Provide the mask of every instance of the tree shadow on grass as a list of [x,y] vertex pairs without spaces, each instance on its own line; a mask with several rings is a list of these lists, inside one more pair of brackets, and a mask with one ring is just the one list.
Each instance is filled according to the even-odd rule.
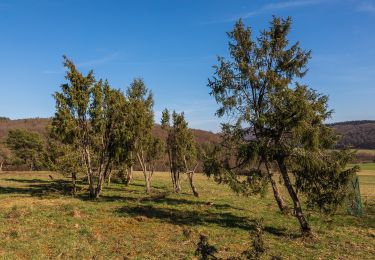
[[[98,201],[119,201],[134,202],[141,203],[164,204],[171,205],[175,206],[182,205],[196,206],[204,208],[214,208],[220,210],[232,209],[239,210],[243,211],[244,209],[232,206],[226,203],[213,203],[209,201],[192,200],[181,198],[173,198],[169,197],[170,193],[168,192],[162,192],[148,196],[140,197],[118,196],[114,195],[116,196],[102,195]],[[192,196],[191,194],[188,195]]]
[[[6,187],[0,186],[0,194],[24,194],[41,197],[45,196],[56,195],[66,195],[71,194],[72,190],[71,181],[61,180],[47,181],[35,179],[31,180],[20,180],[16,179],[15,181],[18,181],[24,183],[30,183],[30,185],[18,187]],[[13,181],[12,179],[8,181]]]
[[52,181],[49,181],[41,179],[19,179],[9,178],[5,178],[7,179],[2,179],[2,181],[12,182],[25,183],[49,183]]
[[[245,210],[237,208],[225,203],[220,204],[193,199],[191,200],[183,198],[171,198],[167,196],[171,194],[167,192],[161,192],[148,196],[139,197],[123,196],[114,196],[104,195],[95,202],[100,203],[111,201],[133,202],[129,205],[118,209],[116,213],[122,216],[129,216],[133,217],[142,216],[153,219],[159,219],[165,222],[177,225],[208,225],[212,224],[229,228],[237,228],[248,231],[254,230],[255,226],[255,220],[248,219],[247,217],[240,217],[228,212],[213,212],[209,209],[222,210],[234,209],[239,210]],[[71,183],[67,180],[54,180],[48,181],[36,179],[29,180],[7,179],[8,181],[12,181],[25,183],[29,183],[30,185],[19,187],[4,187],[0,186],[0,194],[26,194],[43,198],[47,198],[56,195],[71,195]],[[268,233],[278,236],[292,237],[294,234],[288,234],[287,229],[266,226],[264,230]],[[180,209],[156,207],[154,205],[190,206],[190,209]],[[80,193],[76,198],[83,200],[90,200],[87,193]],[[146,205],[151,203],[153,205]]]
[[115,212],[121,216],[139,217],[140,216],[146,217],[152,219],[158,219],[165,222],[177,225],[186,225],[190,226],[201,225],[213,224],[224,227],[233,228],[237,228],[245,230],[254,230],[255,226],[254,221],[250,220],[245,217],[240,217],[227,212],[219,213],[208,212],[204,211],[188,210],[186,209],[182,210],[167,208],[161,208],[155,207],[151,205],[127,205],[129,206],[121,207]]
[[[256,227],[256,220],[238,216],[227,212],[219,212],[221,213],[192,210],[186,210],[188,209],[181,210],[169,208],[160,208],[149,205],[140,206],[138,205],[130,205],[117,209],[116,213],[122,216],[128,216],[136,218],[139,217],[146,217],[150,219],[157,219],[170,224],[191,226],[202,225],[215,225],[227,228],[236,228],[248,231],[254,231]],[[285,228],[279,228],[271,226],[265,226],[264,231],[268,233],[279,237],[296,238],[301,238],[301,233],[291,233]]]

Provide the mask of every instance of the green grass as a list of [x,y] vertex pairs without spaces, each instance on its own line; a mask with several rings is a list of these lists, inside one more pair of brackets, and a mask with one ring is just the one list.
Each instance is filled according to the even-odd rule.
[[361,164],[357,164],[360,166],[361,170],[374,171],[375,171],[375,163],[363,163]]
[[353,150],[357,152],[357,153],[361,153],[366,154],[375,155],[375,150],[373,149],[351,149]]
[[[323,216],[315,212],[306,212],[316,237],[307,239],[300,237],[299,227],[295,217],[280,214],[270,192],[265,198],[253,197],[248,198],[235,195],[227,187],[217,184],[201,175],[196,175],[196,185],[201,195],[198,199],[191,195],[187,181],[184,177],[182,194],[176,194],[171,191],[171,182],[168,173],[157,173],[153,179],[153,194],[147,197],[144,193],[142,176],[137,174],[134,183],[128,187],[115,183],[105,187],[102,198],[97,201],[90,201],[85,198],[85,186],[81,186],[81,190],[77,198],[58,192],[65,186],[64,178],[56,173],[44,172],[8,172],[0,174],[0,258],[5,259],[65,259],[69,258],[88,259],[122,259],[126,257],[130,259],[194,259],[194,253],[199,234],[207,234],[209,241],[219,249],[221,257],[237,256],[249,246],[249,232],[254,226],[254,220],[263,217],[265,228],[266,259],[277,256],[287,259],[372,259],[375,252],[375,221],[374,192],[375,173],[365,172],[360,174],[361,192],[368,194],[366,214],[360,218],[349,216],[343,211],[334,216]],[[52,175],[56,181],[52,182],[48,175]],[[183,234],[191,233],[190,238]]]

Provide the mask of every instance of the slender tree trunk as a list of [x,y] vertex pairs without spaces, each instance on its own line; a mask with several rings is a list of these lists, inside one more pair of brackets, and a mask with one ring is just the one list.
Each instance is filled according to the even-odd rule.
[[130,165],[127,177],[126,185],[129,185],[133,179],[133,153],[131,150],[130,155],[131,165]]
[[110,164],[109,169],[107,175],[107,184],[109,187],[111,183],[112,169],[112,164]]
[[0,164],[0,172],[2,172],[3,168],[3,163],[5,162],[1,161]]
[[130,184],[130,183],[133,179],[133,165],[131,165],[129,169],[128,175],[128,179],[127,183]]
[[184,157],[184,165],[187,176],[193,193],[195,197],[199,197],[199,195],[193,181],[193,177],[196,170],[198,166],[198,163],[196,163],[192,171],[187,171],[188,167],[188,163],[187,162],[186,157]]
[[188,172],[187,174],[189,181],[193,194],[195,197],[199,197],[199,194],[194,184],[193,179],[194,171],[190,171],[192,172]]
[[147,171],[147,167],[145,161],[144,162],[143,152],[141,155],[138,153],[137,152],[137,156],[143,172],[145,181],[146,192],[148,195],[151,191],[151,185],[150,183],[151,179],[149,177],[149,172]]
[[[111,162],[111,160],[109,159],[106,164],[104,170],[102,170],[99,174],[96,190],[95,188],[95,198],[98,199],[101,193],[103,186],[103,185],[105,178],[108,174],[110,168]],[[102,169],[102,166],[99,168]]]
[[75,196],[76,196],[76,178],[77,176],[75,172],[73,172],[71,173],[72,183],[72,195]]
[[110,172],[108,176],[107,185],[108,186],[110,186],[111,182],[111,180],[112,172]]
[[281,212],[285,214],[288,213],[288,208],[283,199],[278,189],[277,185],[275,181],[272,177],[273,175],[269,167],[268,162],[265,162],[266,169],[268,174],[269,181],[270,181],[274,196],[275,199]]
[[303,213],[300,202],[290,180],[284,159],[279,159],[277,162],[284,181],[286,187],[291,198],[293,202],[294,206],[295,215],[298,220],[300,224],[301,230],[303,234],[310,235],[311,233],[311,229]]
[[175,184],[175,176],[173,167],[172,162],[171,153],[169,149],[168,150],[168,155],[169,165],[171,177],[173,187],[175,190],[176,185]]
[[175,184],[175,180],[173,171],[169,172],[171,173],[171,178],[173,187],[175,190],[176,185]]
[[178,193],[181,191],[180,177],[180,173],[179,172],[175,172],[175,192]]
[[146,192],[148,195],[151,191],[151,179],[150,174],[147,170],[145,166],[144,175],[146,187]]
[[87,147],[86,148],[85,146],[84,151],[85,162],[87,170],[87,174],[89,185],[89,194],[90,198],[95,198],[95,194],[94,183],[93,174],[91,166],[91,160],[90,153]]
[[125,185],[126,186],[128,186],[130,182],[130,170],[131,172],[130,168],[126,168],[125,171],[123,168],[121,171],[121,178]]

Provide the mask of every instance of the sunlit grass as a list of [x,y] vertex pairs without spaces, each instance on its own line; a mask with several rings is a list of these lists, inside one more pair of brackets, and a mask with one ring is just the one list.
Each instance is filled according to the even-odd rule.
[[52,175],[55,180],[64,180],[61,175],[49,172],[9,172],[0,174],[0,256],[4,259],[78,258],[121,259],[125,257],[132,259],[194,259],[195,244],[200,233],[208,235],[211,243],[218,247],[221,257],[237,256],[249,246],[249,231],[253,228],[254,220],[263,217],[265,226],[266,260],[273,256],[280,256],[286,259],[334,259],[338,258],[351,259],[371,259],[375,252],[375,219],[373,202],[375,174],[360,173],[361,192],[369,197],[365,214],[362,218],[348,216],[343,209],[337,215],[328,217],[312,212],[306,212],[315,234],[315,239],[305,239],[300,237],[298,224],[294,217],[280,214],[270,192],[263,198],[258,196],[247,198],[233,194],[227,187],[217,184],[201,175],[196,175],[196,185],[201,195],[198,199],[192,195],[184,175],[182,194],[176,194],[172,192],[169,173],[156,173],[153,179],[153,192],[149,197],[144,194],[142,175],[137,172],[135,181],[128,187],[115,183],[105,187],[102,198],[97,201],[87,201],[85,186],[80,184],[81,189],[77,198],[58,192],[64,188],[64,182],[52,182],[48,175]]

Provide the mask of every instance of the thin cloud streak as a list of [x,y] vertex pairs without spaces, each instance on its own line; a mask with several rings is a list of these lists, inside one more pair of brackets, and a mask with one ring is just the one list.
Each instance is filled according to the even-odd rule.
[[105,64],[106,64],[118,58],[119,57],[119,53],[117,52],[113,52],[115,53],[112,53],[103,57],[95,59],[82,62],[77,63],[77,66],[80,67],[92,67],[96,65]]
[[[96,59],[80,62],[79,61],[76,65],[77,67],[86,68],[88,67],[91,68],[95,67],[96,65],[107,64],[112,61],[116,60],[119,56],[119,52],[115,52]],[[62,69],[57,69],[55,70],[51,69],[47,69],[43,71],[43,74],[59,74],[64,72],[64,69],[60,68]]]
[[204,23],[207,24],[213,24],[220,23],[233,22],[239,19],[240,18],[245,19],[258,15],[266,13],[283,9],[293,8],[318,4],[322,2],[322,0],[291,0],[293,1],[289,1],[272,3],[267,4],[253,11],[227,19]]

